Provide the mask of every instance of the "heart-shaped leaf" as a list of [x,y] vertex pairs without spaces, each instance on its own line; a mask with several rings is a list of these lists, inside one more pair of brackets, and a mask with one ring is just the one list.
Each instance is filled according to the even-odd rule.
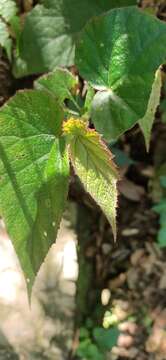
[[101,16],[90,21],[82,32],[76,51],[76,62],[82,76],[92,84],[96,89],[100,90],[95,96],[92,105],[92,118],[96,128],[108,140],[116,138],[125,131],[133,126],[136,122],[144,117],[148,104],[156,72],[160,65],[166,61],[166,24],[158,19],[139,10],[135,7],[127,7],[129,8],[115,9]]
[[0,214],[4,219],[9,235],[12,240],[23,270],[28,279],[28,287],[31,289],[35,276],[50,247],[55,240],[67,195],[68,185],[69,166],[65,143],[63,138],[58,138],[61,132],[63,113],[59,106],[49,94],[42,91],[33,90],[18,93],[5,105],[0,109]]
[[70,136],[69,147],[69,151],[72,163],[76,173],[82,182],[85,188],[99,205],[105,214],[113,229],[114,238],[116,239],[116,218],[117,196],[117,190],[116,186],[118,175],[116,168],[112,160],[112,155],[100,138],[99,134],[93,130],[87,129],[85,122],[79,119],[75,119],[71,118],[64,125],[64,133]]
[[20,55],[27,63],[27,73],[38,73],[54,69],[55,66],[69,66],[74,64],[75,43],[77,35],[91,17],[102,13],[112,8],[116,7],[132,5],[136,3],[136,0],[43,0],[41,5],[38,5],[27,15],[20,41]]

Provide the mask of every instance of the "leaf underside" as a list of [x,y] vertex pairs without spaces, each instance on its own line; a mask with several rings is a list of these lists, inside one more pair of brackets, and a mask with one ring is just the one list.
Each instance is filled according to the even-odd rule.
[[42,91],[33,90],[18,93],[4,106],[0,109],[0,214],[3,218],[19,259],[25,275],[28,280],[28,288],[31,290],[35,276],[49,249],[55,240],[66,199],[68,186],[69,165],[64,140],[57,137],[60,135],[62,125],[63,115],[62,111],[50,95]]
[[94,199],[101,208],[105,214],[112,227],[115,240],[116,238],[116,218],[117,196],[117,189],[116,187],[118,176],[117,170],[112,160],[112,155],[101,140],[99,134],[93,130],[87,129],[85,123],[77,119],[70,119],[64,126],[64,132],[71,135],[69,149],[71,160],[76,173],[83,184],[86,190]]

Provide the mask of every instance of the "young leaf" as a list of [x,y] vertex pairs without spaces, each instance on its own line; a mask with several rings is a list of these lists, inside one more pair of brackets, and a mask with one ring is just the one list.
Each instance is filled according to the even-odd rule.
[[151,132],[153,124],[156,111],[158,106],[160,102],[161,89],[162,83],[162,77],[160,68],[159,68],[156,73],[154,82],[152,86],[152,89],[148,104],[147,110],[145,116],[141,119],[139,120],[139,124],[143,132],[145,140],[146,148],[148,152],[149,150],[150,140]]
[[58,0],[43,0],[40,5],[38,5],[27,15],[20,42],[20,55],[27,63],[28,68],[27,73],[41,73],[49,70],[53,70],[56,66],[69,66],[74,64],[75,43],[77,35],[91,17],[102,13],[114,7],[136,4],[136,0]]
[[81,75],[97,89],[100,90],[95,96],[92,105],[92,119],[97,130],[108,140],[116,138],[125,131],[130,128],[145,115],[154,80],[155,74],[160,65],[165,62],[166,56],[166,24],[134,7],[127,7],[129,8],[115,9],[101,16],[90,21],[82,32],[76,51],[76,62]]
[[65,99],[71,99],[72,101],[72,91],[74,91],[78,82],[76,77],[73,76],[68,70],[60,68],[57,68],[52,72],[43,76],[36,80],[34,84],[36,89],[41,89],[45,90],[49,92],[56,97],[57,100],[61,103],[63,103]]
[[71,118],[64,125],[64,134],[69,136],[69,151],[72,163],[77,175],[78,175],[85,188],[99,205],[105,214],[112,227],[114,236],[116,239],[116,218],[117,196],[117,190],[116,186],[118,175],[116,168],[112,160],[112,155],[101,140],[99,134],[93,130],[87,129],[86,124],[81,120]]
[[68,160],[65,143],[63,138],[58,138],[61,132],[61,127],[63,118],[63,114],[59,106],[50,95],[42,91],[36,91],[32,90],[18,93],[5,105],[0,109],[0,214],[4,219],[9,235],[12,240],[23,270],[28,279],[28,287],[31,289],[35,276],[50,247],[55,240],[67,195],[69,168]]

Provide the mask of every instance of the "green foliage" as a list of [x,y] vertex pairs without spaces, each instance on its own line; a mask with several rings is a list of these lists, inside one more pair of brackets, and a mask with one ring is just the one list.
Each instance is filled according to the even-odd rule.
[[[157,205],[153,207],[154,211],[160,216],[160,220],[159,221],[160,227],[157,238],[159,246],[162,247],[166,247],[166,174],[162,173],[164,174],[159,177],[160,181],[160,185],[163,190],[163,196]],[[165,171],[165,166],[163,166],[162,167]]]
[[[81,106],[82,108],[84,104],[79,104],[79,99],[76,95],[76,91],[78,84],[78,78],[71,74],[68,70],[60,68],[56,68],[54,71],[48,74],[44,75],[35,81],[34,84],[35,88],[40,89],[42,89],[50,93],[60,105],[62,105],[64,109],[65,117],[70,116],[70,114],[77,114],[77,115],[81,114]],[[67,100],[67,104],[63,104],[65,100]],[[84,108],[83,107],[82,111],[83,112],[84,112]]]
[[14,0],[1,0],[0,3],[0,15],[6,22],[10,22],[11,19],[15,16],[17,12],[17,8],[16,3]]
[[9,59],[11,58],[11,48],[12,44],[9,34],[7,24],[6,25],[0,17],[0,46],[5,49]]
[[115,146],[111,146],[111,152],[115,155],[116,161],[116,163],[118,167],[130,166],[130,165],[134,164],[134,160],[133,160],[128,156],[127,155],[124,151],[120,150],[119,148]]
[[47,91],[53,95],[54,95],[57,100],[62,105],[65,99],[69,99],[72,101],[73,97],[71,92],[75,90],[77,84],[77,80],[70,72],[66,70],[61,68],[57,68],[54,72],[50,73],[39,78],[35,83],[35,87],[38,89],[42,89]]
[[[147,145],[149,141],[149,131],[152,125],[151,115],[155,112],[158,101],[153,105],[154,109],[147,109],[151,93],[156,71],[166,58],[166,24],[145,13],[133,7],[129,8],[115,9],[89,22],[81,34],[76,50],[76,63],[81,74],[95,89],[99,90],[95,96],[92,105],[91,113],[93,122],[97,130],[104,135],[105,139],[110,140],[117,137],[132,126],[146,115],[148,115],[140,122],[145,134]],[[155,89],[157,93],[157,101],[159,97],[160,84],[157,83]],[[151,113],[149,120],[149,112]],[[147,120],[149,123],[147,127]]]
[[83,112],[86,113],[87,113],[88,117],[90,116],[91,104],[95,94],[95,91],[92,86],[88,84],[86,97],[85,100]]
[[103,351],[108,351],[112,349],[112,347],[116,345],[117,341],[117,340],[119,333],[118,329],[115,327],[116,328],[105,329],[101,327],[100,327],[93,329],[93,335],[96,342],[99,348]]
[[87,192],[89,192],[99,205],[105,214],[112,227],[114,235],[116,239],[116,218],[117,196],[117,192],[116,185],[118,177],[118,173],[112,161],[111,154],[101,140],[99,135],[93,130],[88,130],[84,122],[80,122],[79,120],[71,119],[64,126],[64,133],[70,137],[70,145],[69,150],[73,166],[77,174],[81,180]]
[[[75,85],[75,79],[66,72],[58,69],[54,73],[38,81],[37,86],[41,86],[43,90],[34,90],[17,93],[0,111],[0,151],[1,155],[0,168],[0,214],[4,218],[6,226],[20,260],[23,270],[28,281],[28,286],[30,290],[35,276],[50,247],[55,240],[67,197],[69,168],[68,154],[73,148],[73,138],[75,138],[75,128],[69,125],[73,122],[83,127],[86,136],[81,137],[90,162],[84,162],[85,167],[82,178],[79,167],[78,174],[88,190],[105,212],[111,223],[115,235],[115,219],[117,194],[116,189],[116,181],[117,177],[113,162],[111,160],[111,155],[100,142],[99,136],[93,131],[92,139],[88,138],[89,131],[81,120],[69,120],[64,124],[64,129],[70,128],[71,139],[68,139],[67,131],[62,132],[62,124],[64,120],[64,114],[59,104],[66,98],[70,97],[69,89]],[[75,155],[80,167],[84,159],[82,149]],[[95,183],[100,190],[97,194],[92,182],[91,176],[96,177]],[[52,84],[52,78],[64,86],[55,88]],[[107,201],[102,198],[106,195],[106,185],[110,191],[110,197]],[[70,145],[70,150],[66,143],[64,135],[66,135]]]
[[160,229],[159,230],[157,240],[158,238],[158,243],[160,247],[166,247],[166,198],[164,198],[160,203],[153,208],[160,216],[160,222],[159,220],[160,225]]
[[[166,123],[166,100],[165,96],[164,97],[161,101],[159,108],[161,115],[161,119],[163,123]],[[163,84],[163,91],[164,95],[166,95],[166,79],[164,79]]]
[[106,354],[106,352],[111,350],[113,346],[115,346],[117,342],[117,340],[119,333],[118,329],[115,327],[113,327],[109,329],[105,329],[101,327],[95,327],[92,332],[92,336],[87,328],[81,328],[80,331],[80,343],[76,353],[81,358],[88,360],[105,360]]
[[15,25],[18,19],[16,15],[17,13],[17,8],[16,4],[14,0],[1,0],[0,3],[0,44],[6,51],[9,60],[11,60],[12,54],[12,40],[10,34],[9,28],[14,31],[16,27]]
[[44,0],[38,5],[27,15],[20,41],[20,57],[27,62],[27,67],[26,71],[30,74],[35,73],[41,73],[49,70],[53,70],[55,66],[69,66],[74,64],[75,42],[79,32],[84,26],[89,19],[93,16],[98,15],[114,7],[132,5],[136,3],[136,0],[54,0]]
[[77,350],[76,354],[81,358],[88,360],[94,360],[92,359],[99,360],[105,360],[105,356],[92,341],[92,340],[88,338],[82,341],[81,342]]
[[161,113],[162,111],[161,118],[163,123],[166,123],[166,99],[164,99],[161,103],[160,107]]
[[[27,64],[18,57],[19,73],[37,73],[52,69],[58,64],[71,65],[74,61],[75,41],[80,37],[76,52],[76,60],[80,73],[87,82],[87,94],[82,98],[81,93],[76,93],[80,86],[78,79],[65,69],[56,68],[53,72],[42,77],[35,81],[35,90],[17,93],[0,111],[0,214],[3,218],[20,260],[22,267],[31,290],[35,275],[56,237],[66,200],[68,190],[69,164],[70,159],[76,173],[87,190],[102,209],[111,225],[116,239],[117,170],[112,160],[112,154],[101,139],[101,135],[110,142],[139,121],[148,147],[154,115],[159,102],[161,85],[160,64],[164,62],[166,57],[166,24],[142,12],[135,7],[117,8],[122,5],[132,5],[136,1],[94,0],[43,0],[41,4],[37,5],[27,16],[20,42],[21,55]],[[94,356],[102,356],[103,346],[107,347],[107,333],[100,329],[94,333],[95,344],[88,339],[89,345],[84,347],[93,358],[97,345],[102,353]],[[91,115],[96,128],[100,133],[88,128]],[[17,21],[12,23],[17,34],[17,42],[20,37]],[[89,21],[80,35],[80,31],[93,15],[100,15]],[[8,39],[5,28],[2,31],[5,43]],[[104,343],[101,347],[99,339],[101,331]],[[116,8],[102,15],[101,14],[111,8]],[[161,178],[164,185],[166,180]]]
[[64,139],[59,139],[63,117],[62,111],[49,94],[37,90],[33,91],[20,92],[3,107],[0,112],[0,151],[1,155],[0,168],[0,212],[5,221],[6,226],[14,245],[26,277],[29,279],[28,285],[31,287],[36,273],[44,259],[50,246],[55,240],[67,194],[69,169],[68,158],[66,152]]
[[150,142],[151,132],[156,111],[157,108],[160,102],[161,89],[162,85],[162,80],[161,71],[162,70],[158,69],[155,75],[155,79],[153,85],[152,84],[152,89],[147,108],[145,115],[140,121],[139,119],[139,124],[143,132],[145,139],[145,140],[147,151],[149,150],[149,146]]

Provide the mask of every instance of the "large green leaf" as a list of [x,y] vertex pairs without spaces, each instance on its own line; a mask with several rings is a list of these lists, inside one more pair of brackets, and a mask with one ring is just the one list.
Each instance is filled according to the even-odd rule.
[[69,136],[69,151],[72,163],[77,175],[78,175],[85,188],[99,205],[105,214],[113,229],[114,238],[116,238],[116,218],[117,196],[117,190],[116,185],[118,177],[117,171],[113,162],[111,153],[102,142],[98,133],[93,130],[87,129],[85,122],[79,119],[75,119],[71,118],[64,125],[64,133]]
[[38,73],[53,69],[56,65],[69,66],[74,63],[75,41],[78,33],[92,16],[101,14],[103,12],[115,7],[135,4],[137,0],[58,0],[42,0],[42,4],[38,5],[27,15],[20,42],[20,55],[27,63],[28,68],[27,73]]
[[4,106],[0,109],[0,214],[4,219],[9,234],[12,240],[23,270],[26,276],[29,280],[28,284],[30,289],[31,288],[35,275],[44,259],[49,248],[55,240],[66,198],[68,185],[69,166],[63,138],[58,138],[61,132],[63,113],[52,97],[48,94],[42,91],[33,90],[18,93]]
[[95,96],[92,105],[92,118],[96,128],[108,140],[115,138],[134,125],[140,119],[145,115],[155,76],[156,71],[159,67],[166,59],[166,24],[155,18],[139,10],[135,7],[127,7],[129,8],[114,9],[106,14],[90,21],[82,32],[76,51],[76,62],[82,76],[92,84],[96,89],[100,90]]

